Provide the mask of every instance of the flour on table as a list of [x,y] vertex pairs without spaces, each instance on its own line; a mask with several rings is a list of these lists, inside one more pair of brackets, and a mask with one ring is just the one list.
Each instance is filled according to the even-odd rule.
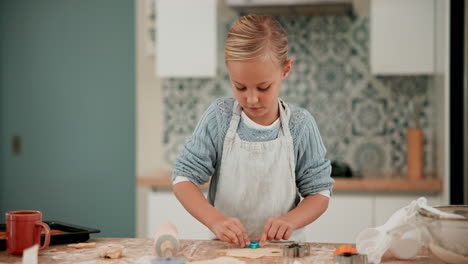
[[234,258],[228,257],[219,257],[219,258],[208,260],[196,261],[192,262],[188,262],[188,264],[245,264],[245,262]]
[[235,257],[247,258],[254,259],[258,258],[265,257],[281,256],[281,250],[278,248],[258,248],[256,249],[245,248],[241,249],[231,249],[223,250],[221,251],[226,252],[226,256]]

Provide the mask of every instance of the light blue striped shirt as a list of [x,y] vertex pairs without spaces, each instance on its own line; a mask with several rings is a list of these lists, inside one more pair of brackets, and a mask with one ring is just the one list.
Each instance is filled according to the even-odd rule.
[[[233,106],[235,99],[231,97],[216,100],[209,106],[198,123],[193,133],[187,140],[176,160],[174,169],[172,174],[173,180],[178,176],[184,176],[196,185],[204,184],[211,178],[208,200],[213,205],[216,195],[216,190],[219,174],[220,164],[222,157],[224,140],[233,114]],[[331,173],[330,161],[325,158],[326,151],[314,118],[307,110],[288,104],[291,113],[289,124],[294,146],[296,184],[298,191],[302,197],[325,190],[332,190],[334,180],[330,177]],[[250,127],[241,120],[237,132],[241,139],[249,142],[269,141],[277,138],[280,127],[279,123],[268,129],[258,129]]]

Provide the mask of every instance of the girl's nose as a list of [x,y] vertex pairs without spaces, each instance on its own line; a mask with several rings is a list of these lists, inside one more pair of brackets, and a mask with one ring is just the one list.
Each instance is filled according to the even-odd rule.
[[251,92],[247,94],[247,102],[249,105],[253,105],[257,103],[258,101],[258,97],[257,93],[253,92]]

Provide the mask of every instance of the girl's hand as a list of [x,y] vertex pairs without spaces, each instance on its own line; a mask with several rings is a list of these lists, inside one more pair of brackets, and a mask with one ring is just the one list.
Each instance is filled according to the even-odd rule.
[[294,229],[293,225],[289,222],[285,220],[280,217],[276,218],[268,218],[264,226],[264,229],[262,234],[259,240],[260,242],[260,246],[263,247],[267,239],[268,240],[288,240],[292,234],[294,230]]
[[242,224],[238,218],[232,217],[224,217],[217,220],[210,226],[210,230],[221,240],[229,243],[236,244],[243,248],[251,243],[246,232]]

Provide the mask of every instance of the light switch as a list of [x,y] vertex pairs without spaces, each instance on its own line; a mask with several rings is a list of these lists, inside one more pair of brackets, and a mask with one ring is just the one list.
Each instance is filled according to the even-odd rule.
[[13,155],[19,155],[21,152],[21,137],[19,136],[13,136],[11,140],[11,144],[12,152]]

